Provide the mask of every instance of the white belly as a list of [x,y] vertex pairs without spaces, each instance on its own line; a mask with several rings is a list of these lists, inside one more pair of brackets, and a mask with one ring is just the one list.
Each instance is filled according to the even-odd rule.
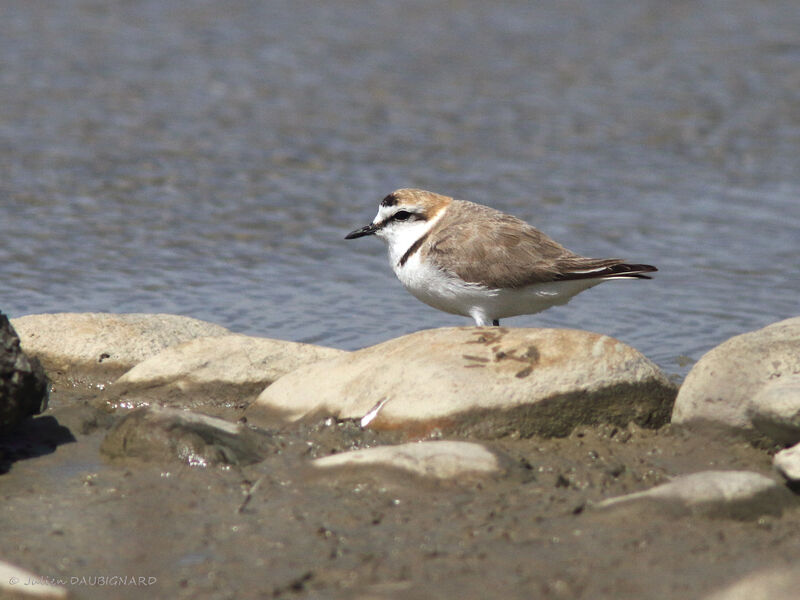
[[475,284],[467,283],[449,276],[432,266],[421,262],[417,252],[401,267],[393,260],[392,265],[398,278],[409,292],[423,302],[435,308],[449,313],[472,317],[479,323],[489,323],[493,320],[526,314],[534,314],[556,305],[565,304],[576,294],[601,282],[599,279],[587,279],[536,284],[514,289],[491,289]]

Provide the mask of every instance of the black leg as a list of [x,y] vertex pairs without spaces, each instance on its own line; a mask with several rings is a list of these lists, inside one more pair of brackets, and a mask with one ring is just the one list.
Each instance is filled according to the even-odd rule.
[[494,325],[492,326],[499,326],[499,319],[494,319],[492,324]]

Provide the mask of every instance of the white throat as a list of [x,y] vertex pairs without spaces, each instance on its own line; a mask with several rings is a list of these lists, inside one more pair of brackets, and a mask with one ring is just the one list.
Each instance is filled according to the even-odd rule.
[[[426,235],[436,224],[441,218],[445,211],[443,210],[429,220],[425,221],[420,221],[396,222],[378,231],[376,235],[381,238],[386,242],[390,263],[395,271],[400,267],[400,262],[409,250],[421,237]],[[382,217],[380,210],[377,219]]]

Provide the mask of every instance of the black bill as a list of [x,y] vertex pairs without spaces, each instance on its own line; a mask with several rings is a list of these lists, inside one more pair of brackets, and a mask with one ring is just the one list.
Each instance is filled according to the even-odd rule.
[[353,239],[369,235],[374,235],[378,228],[375,224],[370,224],[359,229],[353,231],[346,235],[344,239]]

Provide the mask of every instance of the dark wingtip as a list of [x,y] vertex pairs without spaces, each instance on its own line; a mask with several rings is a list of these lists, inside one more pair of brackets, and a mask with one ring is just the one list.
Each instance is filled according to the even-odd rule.
[[588,272],[584,271],[561,273],[554,278],[558,280],[594,279],[628,278],[651,279],[653,278],[643,273],[657,272],[658,270],[655,266],[644,264],[631,264],[615,262],[615,259],[609,259],[607,266],[601,269],[596,269]]
[[631,268],[631,271],[642,272],[657,272],[658,268],[652,265],[642,264],[637,264],[633,265],[629,264],[624,266]]
[[657,272],[658,270],[655,266],[644,264],[628,264],[624,263],[610,267],[608,276],[615,277],[625,277],[643,279],[652,279],[652,277],[643,273]]

